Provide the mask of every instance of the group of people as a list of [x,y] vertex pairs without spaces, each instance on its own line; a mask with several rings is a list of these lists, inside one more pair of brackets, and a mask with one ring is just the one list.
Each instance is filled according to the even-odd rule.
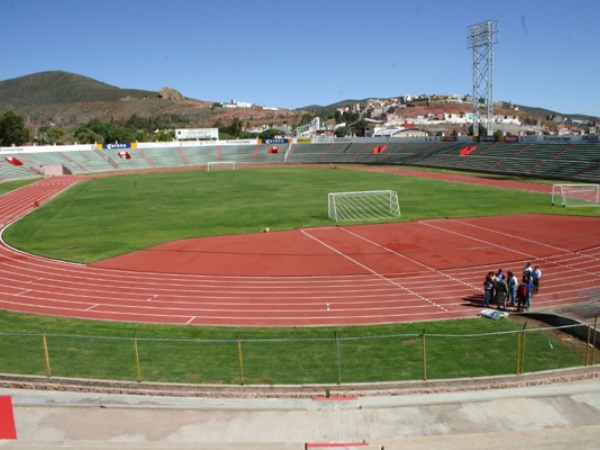
[[539,292],[541,273],[539,266],[532,267],[530,262],[523,269],[522,279],[520,283],[513,272],[509,270],[505,275],[501,268],[495,273],[492,271],[488,272],[484,282],[484,293],[482,306],[488,308],[492,302],[496,303],[498,309],[506,309],[508,305],[515,307],[520,312],[530,309],[533,296]]

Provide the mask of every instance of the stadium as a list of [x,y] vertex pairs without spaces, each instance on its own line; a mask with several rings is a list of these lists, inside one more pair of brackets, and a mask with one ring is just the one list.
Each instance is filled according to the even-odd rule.
[[[443,138],[333,139],[329,142],[309,142],[305,139],[261,141],[190,142],[82,146],[3,148],[2,181],[33,177],[27,185],[1,195],[3,289],[0,304],[2,310],[35,315],[6,317],[32,317],[30,335],[53,334],[45,363],[36,357],[30,367],[8,366],[2,372],[87,377],[73,367],[73,356],[93,355],[95,363],[87,369],[94,378],[237,384],[372,382],[514,373],[514,354],[490,370],[489,358],[474,366],[435,370],[432,362],[424,375],[420,363],[396,373],[371,368],[353,358],[371,351],[368,365],[388,364],[367,341],[375,335],[411,337],[439,333],[452,328],[448,319],[475,318],[481,310],[483,275],[501,268],[518,272],[529,261],[544,268],[543,286],[533,303],[531,314],[597,302],[600,240],[599,213],[597,206],[598,159],[597,144],[581,137],[562,138],[558,143],[528,136],[506,142],[481,142],[465,137],[446,142]],[[165,375],[165,367],[147,369],[151,356],[136,362],[137,371],[116,372],[111,357],[147,338],[142,347],[155,346],[157,333],[173,347],[186,348],[179,340],[222,340],[213,346],[217,355],[228,344],[228,361],[198,378],[182,363],[179,376]],[[337,192],[370,192],[376,189],[397,192],[398,211],[369,217],[361,214],[336,223],[328,214],[328,195]],[[104,323],[135,324],[135,332],[112,329],[105,338],[118,338],[110,347],[101,349],[72,335],[98,336],[100,332],[90,318]],[[594,357],[583,347],[564,349],[571,357],[555,355],[529,371],[577,365]],[[488,339],[501,347],[509,346],[492,333],[511,331],[509,342],[522,330],[523,321],[488,321],[474,332],[491,333]],[[299,356],[309,351],[325,367],[337,358],[338,374],[322,368],[315,377],[301,356],[284,365],[281,361],[300,344]],[[75,333],[40,325],[43,316],[84,319]],[[184,332],[157,332],[143,324],[187,325]],[[437,362],[457,359],[444,342],[437,351]],[[5,327],[6,350],[24,341]],[[264,337],[286,342],[278,351],[265,347]],[[319,347],[343,343],[340,354]],[[256,344],[254,359],[246,354],[241,373],[242,355]],[[269,372],[269,364],[283,366],[282,372]],[[547,333],[539,333],[541,345],[547,345]],[[107,359],[98,371],[98,353]],[[533,337],[526,351],[536,352]],[[165,356],[166,367],[178,365]],[[468,351],[453,343],[456,352]]]

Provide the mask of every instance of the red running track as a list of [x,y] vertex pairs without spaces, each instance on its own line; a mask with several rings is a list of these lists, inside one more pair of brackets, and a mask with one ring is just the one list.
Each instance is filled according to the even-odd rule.
[[[396,224],[344,227],[327,227],[243,236],[206,238],[175,242],[87,266],[50,260],[23,253],[0,243],[0,309],[57,316],[103,320],[202,325],[255,326],[301,326],[371,324],[477,316],[483,277],[488,270],[512,270],[519,273],[527,260],[543,268],[541,291],[533,300],[533,308],[558,306],[587,300],[591,292],[600,288],[600,218],[524,215],[518,216],[453,220],[442,219]],[[5,226],[32,209],[36,200],[40,204],[81,179],[76,177],[61,177],[44,180],[0,197],[0,224]]]

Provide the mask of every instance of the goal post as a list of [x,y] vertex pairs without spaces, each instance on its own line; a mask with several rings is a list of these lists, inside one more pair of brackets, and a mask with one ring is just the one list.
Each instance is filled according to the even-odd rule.
[[372,221],[399,218],[401,215],[397,192],[389,190],[380,190],[376,191],[342,192],[328,194],[328,217],[337,222],[346,221],[358,222],[363,221]]
[[216,170],[236,170],[236,165],[235,161],[221,161],[217,162],[208,162],[207,165],[207,171]]
[[589,183],[587,184],[579,183],[566,184],[553,184],[552,191],[552,205],[560,204],[563,207],[579,207],[600,206],[600,184],[595,184]]

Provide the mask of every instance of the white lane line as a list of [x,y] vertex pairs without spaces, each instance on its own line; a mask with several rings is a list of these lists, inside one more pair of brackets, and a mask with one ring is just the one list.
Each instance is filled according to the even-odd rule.
[[[573,251],[566,248],[559,247],[555,245],[535,241],[529,238],[526,238],[501,231],[491,229],[487,228],[460,220],[454,219],[449,219],[453,222],[457,222],[463,225],[468,225],[468,226],[489,232],[498,234],[509,237],[515,239],[519,239],[526,242],[546,247],[573,255],[577,255],[594,260],[595,261],[600,261],[600,258],[596,258],[595,256],[586,254],[578,250]],[[597,246],[588,248],[586,250],[598,248]]]
[[375,271],[369,267],[357,261],[345,254],[341,252],[317,238],[311,235],[305,230],[301,230],[302,233],[329,249],[346,259],[359,266],[376,276],[382,280],[410,293],[415,296],[437,308],[441,309],[446,312],[450,312],[446,308],[417,293],[412,290],[407,288]]
[[95,308],[101,305],[97,304],[94,304],[96,305],[93,305],[90,307],[84,310],[85,311],[87,312],[90,311]]
[[442,231],[446,233],[452,234],[481,243],[488,247],[490,246],[521,255],[525,256],[529,259],[541,259],[534,255],[516,250],[510,249],[500,245],[464,234],[453,231],[424,222],[417,222],[420,224]]
[[[491,246],[528,256],[531,259],[542,261],[549,264],[552,264],[581,272],[596,278],[600,278],[600,274],[592,272],[567,264],[558,262],[552,259],[540,257],[504,247],[500,245],[491,243],[480,239],[429,224],[422,222],[418,222],[426,225],[453,234],[480,242],[486,243],[489,246]],[[567,249],[563,249],[559,247],[539,242],[526,238],[494,230],[460,221],[461,220],[449,219],[452,221],[490,232],[496,233],[505,236],[542,246],[545,246],[554,249],[559,250],[565,254],[580,254],[577,252],[571,252]],[[552,256],[551,258],[562,256],[562,254]],[[587,255],[579,255],[585,258]],[[589,258],[594,260],[596,258]]]
[[429,270],[454,281],[458,283],[466,286],[473,289],[479,290],[480,289],[471,284],[463,281],[459,279],[453,277],[438,270],[417,261],[405,255],[383,246],[362,236],[359,235],[344,228],[340,228],[344,231],[352,235],[386,251],[423,267]]
[[196,318],[196,316],[194,316],[190,318],[186,323],[186,325],[188,325],[193,322]]

